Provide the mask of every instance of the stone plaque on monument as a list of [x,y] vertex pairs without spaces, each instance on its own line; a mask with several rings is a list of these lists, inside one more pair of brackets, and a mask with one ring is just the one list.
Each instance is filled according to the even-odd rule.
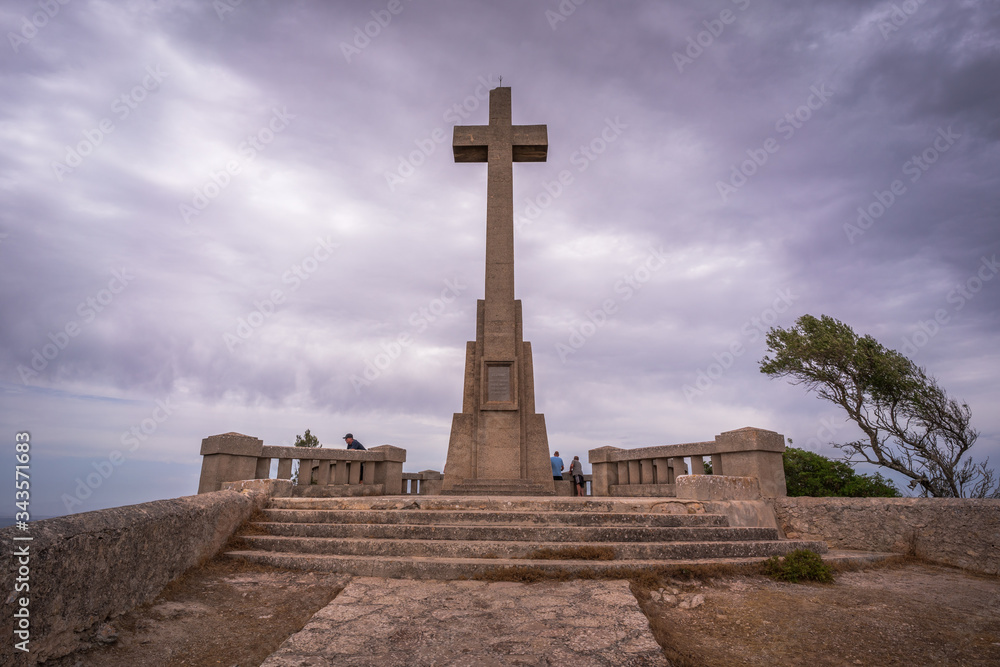
[[455,162],[487,162],[486,250],[485,295],[477,304],[476,340],[467,343],[463,411],[454,415],[443,482],[444,493],[554,494],[544,416],[534,412],[534,388],[531,346],[523,340],[521,302],[514,298],[513,209],[513,162],[544,162],[547,155],[547,129],[545,125],[516,126],[512,124],[510,87],[499,87],[490,91],[489,126],[455,126],[453,145]]
[[511,401],[511,365],[487,365],[488,378],[487,382],[488,392],[487,400],[490,402],[507,402]]

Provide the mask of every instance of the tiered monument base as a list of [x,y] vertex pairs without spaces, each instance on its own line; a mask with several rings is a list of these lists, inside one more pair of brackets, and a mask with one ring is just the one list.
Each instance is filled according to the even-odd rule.
[[488,358],[485,351],[486,325],[484,300],[479,300],[477,311],[477,339],[468,343],[467,350],[463,412],[454,415],[442,487],[443,493],[451,495],[554,495],[544,415],[535,413],[531,343],[523,341],[520,300],[512,302],[512,353],[505,359]]

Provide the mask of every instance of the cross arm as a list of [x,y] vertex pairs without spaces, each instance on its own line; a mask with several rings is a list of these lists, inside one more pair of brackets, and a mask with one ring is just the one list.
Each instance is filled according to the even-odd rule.
[[548,145],[547,136],[547,125],[522,125],[512,127],[512,156],[514,162],[546,162]]
[[488,142],[490,134],[488,126],[454,126],[453,145],[454,158],[456,162],[488,162]]

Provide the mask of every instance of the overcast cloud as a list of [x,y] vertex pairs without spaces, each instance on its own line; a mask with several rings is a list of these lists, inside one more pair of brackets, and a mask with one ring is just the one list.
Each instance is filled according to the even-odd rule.
[[777,431],[812,450],[836,456],[830,443],[855,437],[836,408],[757,370],[768,326],[790,326],[800,314],[831,315],[913,358],[970,407],[981,438],[972,453],[999,466],[1000,271],[1000,9],[996,2],[800,2],[768,0],[685,2],[345,2],[17,0],[0,6],[0,193],[0,380],[3,438],[31,431],[34,515],[54,515],[195,493],[202,437],[234,430],[285,445],[309,427],[330,448],[349,430],[368,446],[389,443],[408,450],[407,471],[443,468],[452,414],[461,408],[465,342],[474,337],[476,299],[483,296],[486,166],[454,163],[450,143],[454,124],[486,124],[488,90],[500,82],[512,87],[514,123],[548,125],[548,162],[515,166],[516,291],[523,304],[525,337],[533,346],[537,409],[546,415],[550,447],[572,456],[606,444],[631,447],[705,440],[748,424]]

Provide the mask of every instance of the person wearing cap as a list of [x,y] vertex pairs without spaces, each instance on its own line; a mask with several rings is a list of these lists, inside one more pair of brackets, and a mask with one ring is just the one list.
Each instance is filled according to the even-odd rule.
[[347,449],[360,450],[365,450],[365,448],[359,441],[355,440],[352,433],[348,433],[342,438],[346,441]]
[[[365,450],[365,448],[360,441],[355,440],[352,433],[347,433],[343,438],[345,441],[348,450]],[[364,474],[364,463],[361,461],[360,468],[360,477],[363,484]]]

